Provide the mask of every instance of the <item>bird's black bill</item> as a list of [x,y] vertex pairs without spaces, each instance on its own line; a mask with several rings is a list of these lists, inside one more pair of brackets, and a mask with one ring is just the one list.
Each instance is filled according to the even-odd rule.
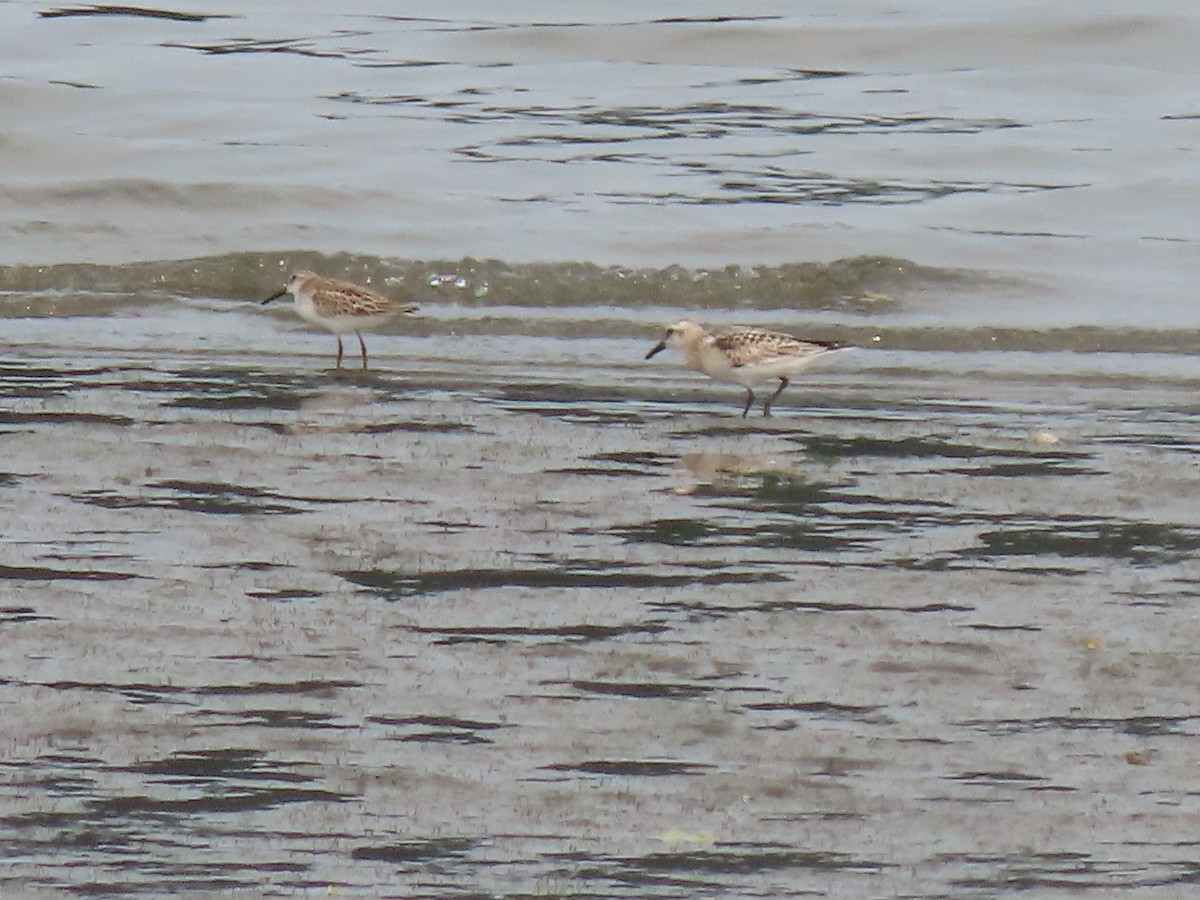
[[269,297],[262,301],[261,300],[261,305],[265,305],[273,301],[281,298],[287,295],[287,290],[285,289],[276,294]]
[[667,345],[665,341],[661,341],[651,349],[646,355],[644,359],[648,360],[663,350],[666,349]]

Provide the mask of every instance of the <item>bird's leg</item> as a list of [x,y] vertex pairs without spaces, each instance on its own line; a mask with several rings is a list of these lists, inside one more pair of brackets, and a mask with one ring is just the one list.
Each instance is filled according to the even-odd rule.
[[336,368],[339,369],[342,367],[343,351],[343,344],[340,335],[336,335],[338,346],[338,350],[336,360]]
[[360,344],[362,359],[362,366],[363,370],[367,370],[367,353],[361,332],[356,332]]
[[780,384],[777,390],[768,398],[764,404],[763,413],[764,417],[771,417],[771,413],[770,408],[772,404],[789,384],[788,378],[780,376]]
[[755,398],[751,388],[747,387],[747,397],[745,406],[743,410],[742,418],[746,418]]

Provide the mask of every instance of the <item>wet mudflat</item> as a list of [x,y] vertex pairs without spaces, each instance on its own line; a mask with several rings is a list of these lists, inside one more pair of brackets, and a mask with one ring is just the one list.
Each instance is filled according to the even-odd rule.
[[740,393],[671,367],[639,363],[645,340],[613,341],[612,359],[586,362],[586,341],[512,340],[504,359],[439,359],[415,339],[369,337],[375,372],[331,374],[328,336],[311,335],[313,355],[286,356],[298,332],[279,335],[273,352],[189,351],[131,362],[126,350],[64,356],[44,347],[0,366],[5,667],[0,839],[7,861],[0,890],[11,896],[252,892],[256,896],[704,896],[959,897],[1011,895],[1184,896],[1200,875],[1196,846],[1196,547],[1200,547],[1198,383],[1168,356],[861,351],[787,391],[773,420],[739,419]]

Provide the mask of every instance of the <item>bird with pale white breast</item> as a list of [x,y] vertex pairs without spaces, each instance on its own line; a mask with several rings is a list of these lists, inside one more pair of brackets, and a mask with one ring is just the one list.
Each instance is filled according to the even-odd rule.
[[346,281],[323,277],[311,271],[303,270],[294,273],[281,291],[262,301],[262,306],[291,294],[297,314],[303,319],[331,331],[337,336],[338,346],[336,368],[341,369],[343,355],[342,334],[354,332],[359,339],[363,369],[367,370],[367,353],[361,331],[386,322],[400,315],[415,315],[418,309],[416,305],[396,302],[369,289]]
[[688,367],[705,374],[717,381],[741,385],[748,392],[742,418],[746,417],[755,399],[753,386],[779,379],[779,386],[764,403],[763,415],[770,418],[772,404],[789,384],[789,377],[804,371],[819,359],[841,350],[852,349],[844,343],[800,339],[787,334],[754,328],[738,327],[717,333],[710,331],[698,322],[683,320],[667,328],[664,338],[645,355],[647,361],[666,348],[681,350]]

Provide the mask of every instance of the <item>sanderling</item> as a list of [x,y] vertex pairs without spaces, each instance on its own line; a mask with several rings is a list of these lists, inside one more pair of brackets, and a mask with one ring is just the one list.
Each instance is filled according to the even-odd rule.
[[265,305],[290,293],[293,297],[296,310],[302,319],[327,329],[337,335],[338,345],[336,368],[341,368],[343,351],[341,335],[352,331],[357,335],[360,344],[363,370],[367,369],[367,352],[360,331],[401,315],[414,315],[419,307],[415,305],[399,303],[353,283],[320,276],[310,271],[301,270],[294,273],[283,290],[261,302]]
[[780,385],[764,403],[763,416],[771,417],[771,405],[789,384],[788,376],[798,374],[819,358],[849,346],[841,343],[797,339],[790,335],[753,328],[733,328],[720,333],[711,333],[696,321],[684,320],[669,327],[662,340],[645,355],[647,360],[668,347],[679,349],[684,353],[687,366],[719,381],[738,384],[746,388],[747,397],[742,416],[746,417],[755,399],[752,386],[778,378]]

